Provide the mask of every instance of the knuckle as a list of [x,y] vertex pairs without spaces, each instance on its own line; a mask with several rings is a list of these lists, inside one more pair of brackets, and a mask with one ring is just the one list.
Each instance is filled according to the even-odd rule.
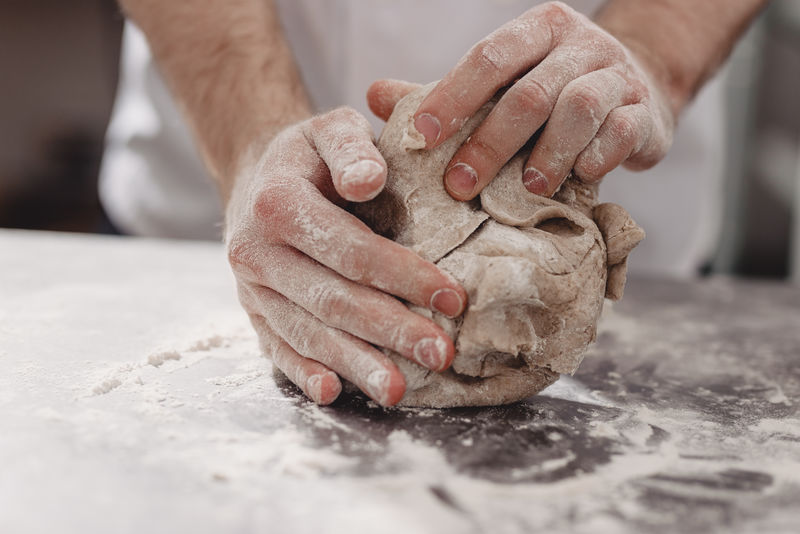
[[566,91],[566,103],[572,114],[579,119],[596,119],[604,98],[600,90],[594,87],[584,84],[576,85]]
[[632,103],[642,102],[650,99],[651,94],[648,86],[642,77],[632,72],[621,72],[617,69],[616,73],[622,80],[622,82],[626,85],[629,96],[628,100]]
[[358,128],[369,128],[369,124],[367,120],[363,115],[353,108],[349,106],[340,106],[329,111],[315,116],[310,119],[311,129],[323,135],[328,134],[338,135],[342,124]]
[[334,114],[343,118],[359,118],[362,116],[353,107],[346,105],[340,106],[330,112]]
[[260,345],[263,352],[272,360],[273,364],[279,368],[293,384],[297,379],[296,375],[298,370],[296,362],[291,360],[286,348],[281,341],[269,342],[265,342],[259,339]]
[[601,62],[607,65],[623,63],[628,63],[626,51],[618,40],[604,30],[599,28],[593,28],[587,37],[593,44],[599,56],[605,60]]
[[[457,123],[459,129],[466,121],[469,116],[463,117],[468,113],[468,109],[463,98],[458,95],[463,92],[451,84],[445,84],[435,89],[442,104],[437,107],[438,114],[437,116],[442,122],[443,126],[450,128]],[[456,123],[448,123],[447,117],[453,117]],[[456,118],[465,117],[462,119],[456,119]]]
[[369,262],[363,246],[359,243],[349,242],[343,246],[340,253],[338,271],[344,277],[357,282],[368,282],[367,277]]
[[334,163],[343,166],[361,159],[368,157],[369,153],[362,140],[350,136],[346,136],[334,141],[331,151],[335,160]]
[[555,1],[547,3],[533,8],[528,12],[534,21],[539,22],[546,28],[550,35],[550,39],[557,41],[561,39],[565,33],[569,31],[580,18],[580,14],[568,5],[562,2]]
[[255,215],[260,219],[265,220],[272,219],[280,210],[280,203],[274,187],[268,186],[265,187],[257,194],[253,204],[253,210]]
[[494,166],[498,167],[505,163],[507,159],[499,149],[495,147],[493,143],[488,140],[484,140],[482,136],[475,136],[468,141],[467,152],[471,160],[481,159],[490,161]]
[[593,171],[595,172],[587,173],[578,173],[578,175],[583,182],[589,184],[595,184],[600,182],[605,177],[604,173],[597,170]]
[[644,150],[634,153],[629,160],[630,162],[630,167],[637,170],[644,170],[652,168],[666,156],[669,146],[668,144],[659,144]]
[[290,321],[284,327],[283,336],[287,343],[291,346],[301,355],[305,357],[313,357],[313,353],[320,344],[320,337],[321,329],[309,319],[305,317],[298,317],[294,320]]
[[253,213],[259,221],[269,221],[271,224],[266,227],[279,227],[281,222],[292,205],[293,192],[290,188],[275,184],[270,184],[264,186],[256,196],[253,205]]
[[229,242],[227,246],[227,258],[229,263],[236,273],[242,270],[252,271],[255,265],[254,258],[254,246],[251,240],[241,235],[235,235]]
[[275,136],[270,143],[269,147],[280,146],[286,146],[294,143],[303,138],[303,130],[306,125],[314,123],[312,118],[287,127],[279,131]]
[[641,102],[650,100],[652,96],[651,92],[649,88],[642,80],[637,80],[632,83],[632,102]]
[[308,119],[309,130],[313,132],[319,131],[325,128],[330,121],[335,120],[335,115],[332,115],[336,112],[336,108],[326,113],[316,115]]
[[610,124],[610,135],[621,145],[628,146],[633,144],[637,138],[638,130],[635,120],[626,114],[618,114]]
[[300,318],[295,318],[297,319],[288,321],[283,330],[283,336],[287,342],[294,347],[296,347],[301,354],[305,356],[306,352],[302,345],[307,342],[314,334],[313,329],[309,329],[306,321]]
[[645,170],[651,168],[665,157],[671,145],[671,137],[666,135],[659,135],[655,139],[651,139],[638,149],[634,149],[626,165],[628,167],[634,170]]
[[330,111],[326,115],[331,118],[336,122],[347,123],[353,124],[354,126],[363,127],[368,126],[368,121],[364,116],[351,106],[341,106]]
[[349,300],[342,291],[330,284],[325,283],[311,287],[309,291],[309,306],[313,310],[315,315],[328,324],[333,319],[347,315],[349,310]]
[[542,8],[543,15],[550,25],[563,26],[573,21],[576,17],[578,13],[571,7],[565,3],[560,1],[554,1],[546,3]]
[[493,39],[484,39],[476,44],[472,49],[469,56],[469,61],[478,72],[490,76],[498,74],[502,71],[506,62],[506,55],[502,47],[497,44]]
[[512,111],[518,113],[522,112],[539,116],[544,116],[549,115],[552,110],[552,102],[553,98],[548,90],[542,83],[535,79],[531,78],[523,78],[512,87],[510,98],[510,102],[513,108]]
[[263,319],[254,314],[249,314],[250,320],[256,330],[260,350],[263,354],[277,363],[276,359],[280,361],[283,354],[283,351],[279,350],[280,346],[280,340],[269,327],[263,324]]
[[574,170],[581,180],[587,183],[595,183],[600,181],[605,176],[606,170],[605,160],[601,157],[597,157],[596,155],[582,154],[576,162]]

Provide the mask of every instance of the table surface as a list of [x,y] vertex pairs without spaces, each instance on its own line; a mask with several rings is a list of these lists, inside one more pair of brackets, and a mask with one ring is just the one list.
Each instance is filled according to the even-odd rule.
[[800,290],[787,285],[715,279],[693,282],[633,280],[623,301],[604,311],[598,338],[575,377],[563,379],[539,396],[510,406],[474,409],[383,409],[357,395],[345,395],[332,406],[320,408],[305,400],[295,387],[273,374],[238,306],[222,248],[217,244],[97,237],[2,230],[0,234],[0,520],[0,532],[405,532],[797,532],[800,506]]

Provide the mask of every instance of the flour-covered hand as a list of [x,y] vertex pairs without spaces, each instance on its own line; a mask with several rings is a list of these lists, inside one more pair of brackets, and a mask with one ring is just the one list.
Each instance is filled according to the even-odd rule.
[[422,103],[415,114],[414,127],[424,136],[427,149],[435,147],[451,136],[485,103],[501,88],[508,87],[488,117],[456,153],[446,169],[445,186],[454,199],[465,200],[473,198],[492,180],[499,170],[537,131],[542,130],[526,166],[523,180],[528,191],[551,197],[572,169],[585,182],[596,182],[620,164],[636,169],[648,168],[662,159],[671,144],[674,119],[666,93],[634,52],[589,19],[560,2],[550,2],[533,8],[500,28],[475,45],[441,81]]
[[437,372],[449,367],[454,355],[453,343],[439,326],[408,309],[392,295],[451,316],[460,315],[466,303],[466,292],[450,277],[406,248],[373,233],[368,227],[341,207],[348,201],[365,201],[377,196],[386,181],[386,164],[373,142],[371,129],[365,118],[350,108],[341,108],[286,128],[269,143],[258,163],[240,169],[228,204],[226,237],[229,259],[237,280],[240,300],[257,332],[264,352],[272,357],[274,364],[317,403],[326,404],[335,400],[341,389],[341,375],[382,405],[393,405],[402,398],[406,386],[401,372],[376,346],[389,348]]

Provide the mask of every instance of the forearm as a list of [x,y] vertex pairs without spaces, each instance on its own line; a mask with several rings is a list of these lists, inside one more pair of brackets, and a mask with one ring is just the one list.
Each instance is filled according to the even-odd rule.
[[258,144],[265,144],[282,128],[310,115],[308,99],[290,50],[284,38],[273,2],[269,0],[183,0],[176,2],[157,0],[119,0],[126,13],[145,33],[157,62],[179,104],[192,127],[208,165],[219,184],[224,197],[228,196],[237,169],[251,147]]
[[737,39],[766,4],[768,0],[609,0],[595,17],[595,21],[631,49],[657,79],[668,94],[673,113],[677,115],[705,82],[726,59]]

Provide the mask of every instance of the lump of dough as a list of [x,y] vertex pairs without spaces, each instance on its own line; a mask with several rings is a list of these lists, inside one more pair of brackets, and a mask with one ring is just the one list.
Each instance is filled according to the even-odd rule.
[[604,297],[620,298],[625,280],[626,256],[645,235],[620,206],[596,203],[597,190],[570,177],[552,200],[529,193],[522,184],[523,167],[530,150],[517,154],[475,200],[466,203],[453,200],[443,188],[443,171],[457,149],[485,117],[494,103],[485,104],[454,136],[433,150],[420,150],[411,116],[432,86],[415,91],[398,103],[377,144],[389,167],[386,189],[371,202],[353,205],[352,210],[374,230],[402,244],[455,277],[469,293],[469,305],[463,316],[455,319],[411,305],[410,309],[435,321],[453,338],[457,352],[451,368],[441,373],[432,372],[391,351],[385,350],[406,376],[407,389],[400,405],[439,407],[492,405],[509,403],[529,397],[556,381],[560,373],[575,373],[588,344],[594,340]]

